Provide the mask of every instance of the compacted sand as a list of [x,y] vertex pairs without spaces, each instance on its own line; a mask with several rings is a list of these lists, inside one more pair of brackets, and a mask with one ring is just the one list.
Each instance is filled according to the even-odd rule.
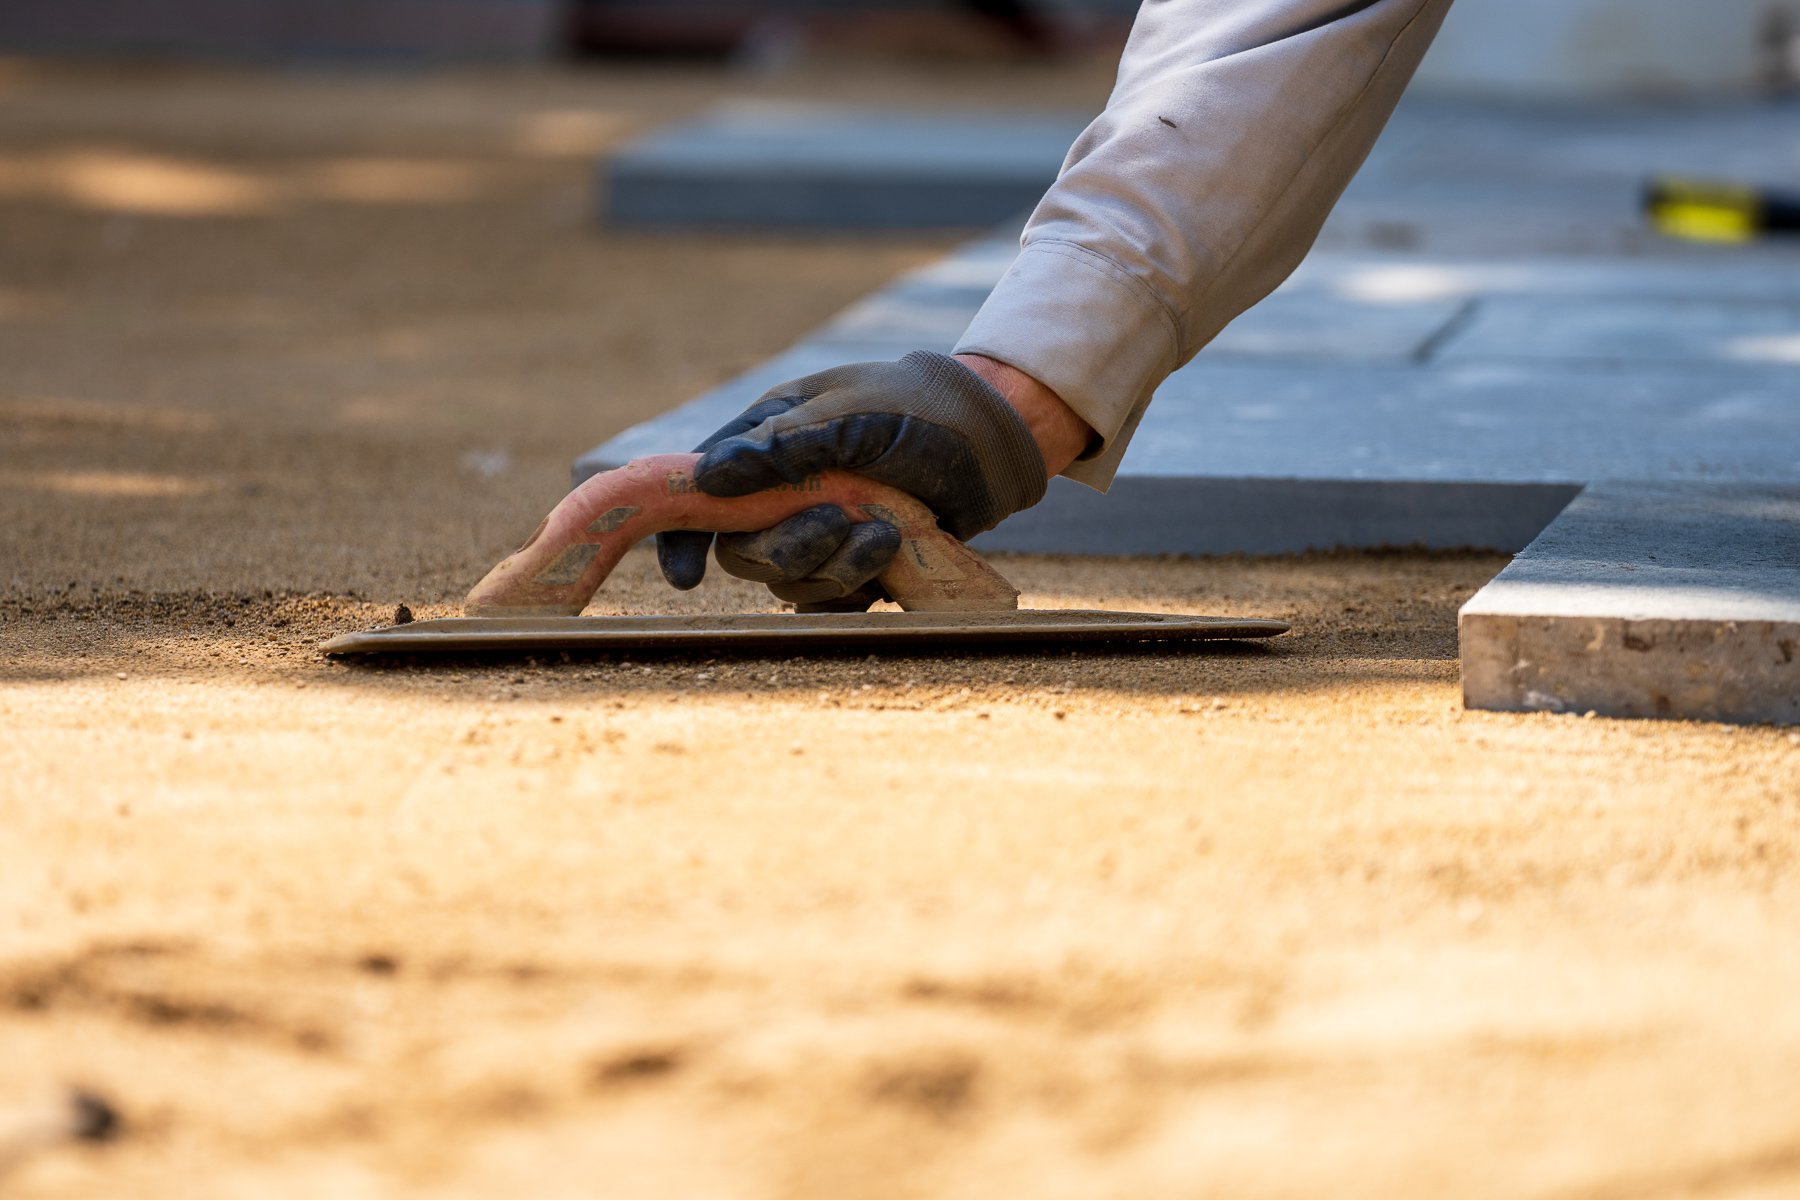
[[[272,76],[11,66],[0,69],[0,1070],[0,1193],[10,1196],[1230,1197],[1770,1197],[1800,1191],[1800,732],[1464,713],[1458,699],[1454,611],[1503,561],[1495,556],[1322,556],[1280,561],[1000,561],[1032,602],[1280,616],[1298,630],[1275,645],[1190,654],[334,665],[315,652],[321,638],[413,613],[438,616],[557,499],[573,453],[775,351],[840,306],[942,249],[945,241],[604,236],[588,223],[590,160],[607,141],[731,91],[989,100],[1095,99],[1105,72],[961,74],[914,83],[867,71],[759,83],[695,74]],[[113,1145],[7,1156],[16,1132],[73,1084],[95,1089],[127,1122]],[[767,607],[747,585],[668,594],[638,554],[601,606],[640,611]]]

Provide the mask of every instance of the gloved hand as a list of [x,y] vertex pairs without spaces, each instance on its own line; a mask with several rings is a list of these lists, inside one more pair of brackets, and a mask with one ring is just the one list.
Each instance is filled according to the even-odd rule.
[[[952,357],[919,350],[897,361],[845,365],[775,387],[700,445],[694,481],[707,494],[728,498],[799,482],[830,467],[852,471],[907,492],[927,505],[950,534],[965,540],[1042,499],[1047,485],[1044,457],[1023,419],[988,383]],[[899,532],[882,522],[853,523],[841,510],[829,505],[810,509],[764,532],[718,535],[715,556],[728,573],[768,584],[776,596],[804,608],[865,608],[881,595],[873,580],[899,548]],[[698,586],[712,534],[684,531],[658,535],[658,559],[665,578],[680,590]]]

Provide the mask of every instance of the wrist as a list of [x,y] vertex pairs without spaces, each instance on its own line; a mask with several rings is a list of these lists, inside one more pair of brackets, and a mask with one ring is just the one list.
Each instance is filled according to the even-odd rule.
[[954,358],[994,389],[1019,415],[1029,430],[1042,456],[1047,477],[1054,477],[1086,451],[1096,435],[1094,430],[1053,391],[1032,377],[1003,362],[973,354],[956,354]]

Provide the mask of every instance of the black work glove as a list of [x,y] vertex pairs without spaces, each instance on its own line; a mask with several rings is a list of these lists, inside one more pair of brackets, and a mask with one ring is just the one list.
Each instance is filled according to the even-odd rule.
[[[1022,418],[991,386],[953,357],[920,350],[897,361],[848,364],[775,387],[695,449],[702,453],[693,478],[702,492],[719,497],[746,495],[834,468],[852,471],[912,495],[931,509],[946,532],[965,540],[1042,499],[1047,483],[1041,452]],[[881,594],[873,581],[901,544],[897,529],[880,521],[855,524],[837,507],[824,504],[759,533],[718,535],[715,556],[728,573],[768,584],[776,596],[807,608],[864,608]],[[710,533],[677,531],[658,535],[658,559],[665,578],[678,589],[694,588],[704,576]]]

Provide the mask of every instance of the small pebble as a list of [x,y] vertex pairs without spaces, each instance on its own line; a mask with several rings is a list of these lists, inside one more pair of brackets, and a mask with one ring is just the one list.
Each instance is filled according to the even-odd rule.
[[104,1097],[85,1089],[75,1089],[70,1096],[71,1120],[70,1132],[75,1139],[90,1142],[108,1142],[119,1136],[124,1125],[117,1108]]
[[122,681],[127,679],[128,677],[127,673],[123,671],[115,672],[115,678]]

